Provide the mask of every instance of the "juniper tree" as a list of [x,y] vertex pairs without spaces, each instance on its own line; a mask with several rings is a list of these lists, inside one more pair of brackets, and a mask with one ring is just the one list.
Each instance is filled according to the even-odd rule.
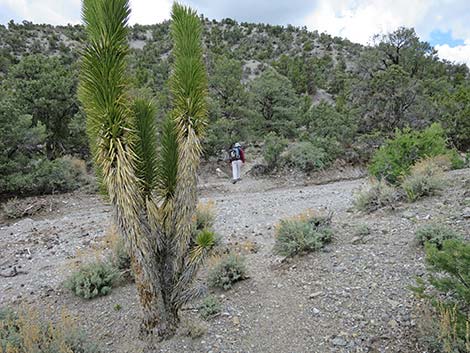
[[128,0],[83,0],[83,14],[88,40],[83,53],[79,95],[87,116],[87,127],[97,172],[112,204],[115,222],[129,250],[143,313],[142,332],[165,338],[174,333],[179,321],[179,308],[198,294],[199,289],[193,285],[195,276],[214,243],[214,235],[204,231],[195,237],[192,224],[197,202],[196,183],[196,173],[201,153],[201,140],[206,124],[206,103],[207,81],[201,46],[202,27],[196,13],[191,9],[175,3],[172,8],[171,27],[174,60],[170,82],[173,108],[165,122],[161,138],[157,141],[155,122],[155,108],[150,101],[140,98],[133,98],[129,92],[129,79],[126,65],[129,48],[127,42],[128,30],[127,23],[130,12]]

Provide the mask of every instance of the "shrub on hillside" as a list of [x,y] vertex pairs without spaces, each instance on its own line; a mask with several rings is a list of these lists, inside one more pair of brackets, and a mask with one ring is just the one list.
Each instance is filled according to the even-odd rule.
[[427,159],[418,162],[410,169],[410,174],[404,177],[402,181],[401,186],[405,192],[409,201],[413,202],[420,198],[428,196],[434,196],[446,186],[446,180],[443,171],[433,158]]
[[272,168],[278,167],[281,160],[281,155],[287,146],[287,140],[284,138],[279,136],[274,132],[270,132],[266,137],[264,142],[263,151],[262,149],[263,156],[269,168],[274,169]]
[[391,183],[397,183],[400,177],[409,173],[411,166],[415,164],[418,160],[439,155],[448,155],[452,162],[453,167],[460,167],[463,163],[455,151],[447,149],[446,144],[446,140],[444,131],[440,125],[435,123],[422,131],[415,131],[408,129],[401,131],[397,130],[394,138],[387,141],[374,155],[369,168],[369,172],[374,176],[380,179],[384,179]]
[[59,192],[66,192],[75,190],[87,182],[86,167],[84,161],[70,157],[62,157],[51,161],[46,159],[35,161],[30,161],[30,166],[23,171],[16,174],[9,175],[4,184],[0,189],[0,193],[33,194],[45,194]]
[[119,277],[118,271],[110,264],[106,262],[99,261],[90,263],[83,266],[69,277],[65,283],[65,286],[69,289],[76,295],[86,299],[91,299],[95,297],[107,295],[111,292],[113,286]]
[[232,288],[233,284],[237,282],[247,278],[246,271],[245,259],[243,257],[233,254],[229,254],[221,259],[209,272],[208,278],[208,282],[211,287],[224,289],[225,290]]
[[20,199],[15,197],[6,201],[2,206],[3,213],[6,217],[11,219],[15,219],[28,216],[32,216],[38,213],[51,206],[51,203],[46,200],[42,199],[34,199],[30,198],[26,199]]
[[426,279],[419,278],[417,286],[411,289],[419,296],[428,300],[435,308],[435,319],[438,323],[439,331],[437,339],[440,344],[439,350],[447,353],[462,352],[468,352],[470,347],[470,271],[470,244],[456,239],[452,240],[444,240],[441,249],[430,243],[426,244],[426,259],[429,275]]
[[208,296],[204,298],[204,299],[198,307],[198,310],[202,318],[207,319],[208,319],[218,314],[219,314],[222,309],[221,303],[220,302],[215,296],[211,295]]
[[391,206],[395,205],[400,199],[400,194],[396,188],[390,185],[384,180],[372,180],[368,187],[356,193],[354,203],[355,208],[359,210],[359,211],[372,212],[384,207]]
[[67,352],[76,353],[98,353],[99,349],[90,340],[83,331],[76,327],[71,318],[63,315],[60,321],[54,323],[47,321],[41,320],[38,313],[32,310],[21,310],[17,315],[11,308],[0,308],[0,352],[10,353],[63,353]]
[[316,171],[322,170],[331,164],[331,160],[326,152],[323,148],[319,147],[308,141],[304,141],[295,143],[289,146],[283,156],[284,162],[288,167],[294,168],[306,173]]
[[459,239],[462,237],[452,229],[444,225],[438,224],[427,224],[417,229],[415,234],[418,242],[423,245],[429,243],[435,245],[438,249],[442,249],[442,245],[445,240],[455,239]]
[[312,212],[306,212],[294,217],[281,220],[276,229],[275,240],[273,251],[278,254],[284,256],[293,256],[300,253],[316,251],[323,247],[326,243],[330,242],[332,237],[331,220],[331,215],[326,216],[317,214]]

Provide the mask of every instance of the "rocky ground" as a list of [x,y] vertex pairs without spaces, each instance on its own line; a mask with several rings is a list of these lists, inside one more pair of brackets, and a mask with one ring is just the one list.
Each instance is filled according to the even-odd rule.
[[[449,172],[450,187],[441,195],[410,204],[402,204],[394,209],[381,210],[369,215],[355,212],[351,209],[354,192],[366,183],[366,179],[349,180],[320,185],[248,178],[235,185],[222,180],[201,184],[201,200],[215,200],[217,216],[215,229],[223,236],[224,242],[241,250],[246,255],[250,278],[226,292],[214,292],[223,304],[222,314],[205,322],[201,320],[196,310],[189,306],[182,315],[187,327],[204,327],[208,332],[200,338],[188,338],[183,331],[171,340],[155,345],[153,352],[243,352],[247,353],[276,352],[282,353],[319,352],[422,352],[417,339],[416,301],[408,289],[416,275],[424,274],[423,251],[414,241],[414,230],[420,225],[429,222],[447,223],[469,237],[470,213],[470,169]],[[108,296],[88,301],[76,297],[62,287],[62,282],[77,264],[99,256],[110,221],[110,209],[99,196],[79,193],[54,197],[54,209],[46,214],[0,225],[0,306],[29,304],[52,316],[65,310],[77,318],[78,323],[108,352],[140,352],[145,344],[138,339],[138,324],[139,308],[134,287],[131,283],[117,288]],[[307,209],[317,209],[334,212],[333,225],[335,232],[333,242],[320,252],[288,260],[273,255],[274,227],[281,218],[297,214]],[[367,236],[357,236],[355,229],[365,224],[372,230]]]

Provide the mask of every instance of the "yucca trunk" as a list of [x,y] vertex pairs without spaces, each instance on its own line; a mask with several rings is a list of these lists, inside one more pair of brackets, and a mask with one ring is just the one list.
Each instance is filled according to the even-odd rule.
[[127,20],[130,13],[128,0],[83,0],[83,15],[88,37],[88,44],[83,52],[79,96],[87,115],[87,127],[97,172],[112,205],[116,225],[125,242],[131,256],[133,270],[143,314],[142,332],[164,338],[172,335],[179,324],[179,309],[200,292],[193,284],[196,273],[214,244],[213,233],[193,234],[193,218],[197,203],[196,174],[201,153],[201,138],[205,129],[207,115],[206,106],[207,82],[202,56],[201,43],[202,26],[195,12],[175,3],[172,10],[172,35],[174,42],[174,61],[170,85],[174,108],[164,124],[162,137],[158,149],[155,122],[155,109],[150,101],[131,97],[129,88],[126,56],[128,52],[127,35]]

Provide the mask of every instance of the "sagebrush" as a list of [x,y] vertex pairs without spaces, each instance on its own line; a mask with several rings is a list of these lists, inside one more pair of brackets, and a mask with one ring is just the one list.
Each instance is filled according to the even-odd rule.
[[202,318],[207,319],[208,319],[219,314],[222,309],[222,306],[219,300],[215,296],[211,295],[210,295],[206,297],[202,300],[202,301],[198,307],[199,314],[200,314]]
[[461,235],[448,226],[441,224],[434,223],[421,226],[416,231],[415,235],[417,240],[421,245],[425,245],[426,243],[430,243],[434,245],[439,249],[441,249],[442,245],[445,240],[456,239],[462,239]]
[[365,188],[360,191],[356,193],[355,198],[353,202],[356,209],[367,212],[372,212],[384,207],[391,206],[395,205],[401,198],[399,191],[393,186],[389,184],[384,180],[378,180],[372,179],[369,184]]
[[438,164],[438,160],[431,158],[417,162],[412,168],[411,166],[410,174],[403,178],[401,185],[407,196],[409,202],[413,202],[423,197],[436,195],[446,187],[447,183],[442,167]]
[[91,299],[100,296],[108,295],[111,291],[113,286],[119,278],[119,272],[110,263],[102,261],[98,261],[89,263],[82,266],[67,279],[64,285],[76,295],[86,299]]
[[216,288],[220,288],[226,290],[231,289],[234,283],[243,280],[247,278],[247,270],[245,262],[245,258],[239,255],[233,254],[229,254],[220,259],[218,263],[209,271],[208,280],[209,286]]
[[285,256],[293,256],[300,253],[314,251],[318,250],[331,240],[333,232],[331,228],[331,215],[321,215],[314,212],[308,211],[297,216],[281,220],[276,228],[275,243],[273,250],[277,254]]

